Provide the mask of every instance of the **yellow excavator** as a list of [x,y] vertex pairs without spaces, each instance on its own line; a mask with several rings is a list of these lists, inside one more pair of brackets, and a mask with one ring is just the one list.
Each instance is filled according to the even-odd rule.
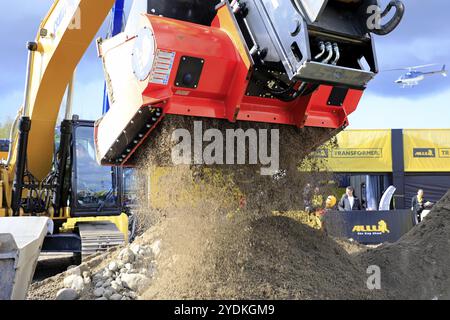
[[[403,18],[404,7],[400,0],[393,1],[382,11],[377,0],[233,0],[220,2],[212,0],[134,0],[123,32],[107,40],[97,39],[97,47],[104,69],[110,110],[96,122],[80,120],[72,114],[72,99],[74,70],[114,5],[116,0],[56,0],[40,26],[35,41],[28,43],[28,63],[23,105],[11,131],[11,143],[6,159],[0,166],[0,299],[20,299],[25,298],[40,251],[62,251],[86,254],[127,242],[129,221],[123,198],[124,167],[136,165],[136,153],[144,141],[152,138],[152,133],[167,115],[214,118],[235,123],[248,122],[265,122],[292,126],[343,129],[348,125],[348,117],[356,108],[365,89],[378,70],[372,34],[385,35],[394,30]],[[66,91],[65,116],[61,124],[56,121]],[[380,22],[394,8],[394,16],[385,25]]]

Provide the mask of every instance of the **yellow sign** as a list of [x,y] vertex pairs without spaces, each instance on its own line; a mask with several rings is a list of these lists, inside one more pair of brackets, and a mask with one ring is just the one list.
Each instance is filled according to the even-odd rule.
[[350,148],[338,148],[332,150],[331,157],[336,158],[382,158],[382,155],[383,151],[381,148],[377,149],[363,148],[354,149]]
[[439,157],[442,158],[450,158],[450,148],[443,148],[439,149]]
[[[337,146],[331,146],[327,145],[320,148],[312,154],[312,159],[320,160],[320,168],[335,172],[392,172],[391,130],[347,130],[337,134]],[[308,163],[302,169],[308,171]]]
[[381,234],[390,233],[387,224],[384,220],[380,220],[377,225],[371,225],[373,226],[368,225],[364,226],[365,225],[355,225],[352,230],[352,232],[363,233]]
[[403,130],[404,142],[404,150],[405,172],[450,172],[450,129],[442,129],[430,130]]

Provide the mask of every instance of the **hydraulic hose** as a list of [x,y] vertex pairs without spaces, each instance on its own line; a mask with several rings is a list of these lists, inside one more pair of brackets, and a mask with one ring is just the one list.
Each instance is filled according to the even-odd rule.
[[7,159],[6,164],[9,168],[11,162],[14,149],[15,145],[14,143],[16,135],[17,135],[18,129],[19,120],[22,114],[23,110],[22,106],[19,110],[17,115],[11,127],[10,132],[9,140],[10,142]]

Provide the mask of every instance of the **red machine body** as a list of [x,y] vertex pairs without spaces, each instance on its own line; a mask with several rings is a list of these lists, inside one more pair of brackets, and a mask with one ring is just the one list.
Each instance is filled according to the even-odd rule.
[[347,116],[355,111],[362,96],[363,90],[350,89],[341,107],[327,105],[333,86],[320,85],[318,89],[310,95],[291,102],[285,102],[275,99],[247,96],[246,92],[252,68],[248,69],[230,37],[225,30],[220,28],[220,22],[218,18],[210,28],[181,21],[146,15],[153,27],[158,48],[165,51],[176,51],[173,70],[178,70],[182,57],[189,56],[204,59],[204,66],[198,86],[194,89],[176,87],[176,72],[172,72],[167,86],[150,84],[143,93],[149,105],[160,104],[165,113],[203,117],[223,118],[232,121],[249,121],[266,122],[293,125],[300,127],[309,126],[336,128],[347,125]]
[[[348,126],[348,115],[355,111],[364,91],[355,89],[346,89],[345,94],[337,105],[329,103],[334,87],[331,85],[320,85],[312,93],[289,102],[284,102],[275,98],[253,96],[248,93],[249,82],[254,71],[254,64],[228,6],[223,6],[219,11],[211,27],[191,23],[152,15],[144,15],[146,27],[151,28],[155,57],[147,78],[142,77],[139,82],[144,88],[138,103],[115,102],[111,95],[125,85],[126,77],[108,75],[111,79],[110,91],[111,109],[108,113],[117,113],[117,118],[128,113],[130,118],[122,120],[125,126],[114,122],[114,118],[107,115],[96,124],[96,137],[99,161],[103,164],[134,165],[132,155],[166,114],[225,119],[232,122],[239,121],[251,121],[293,125],[299,127],[309,126],[333,128]],[[110,51],[119,50],[125,42],[136,41],[136,38],[128,38],[122,44],[114,46]],[[122,59],[115,63],[124,63]],[[111,122],[106,127],[104,122]]]

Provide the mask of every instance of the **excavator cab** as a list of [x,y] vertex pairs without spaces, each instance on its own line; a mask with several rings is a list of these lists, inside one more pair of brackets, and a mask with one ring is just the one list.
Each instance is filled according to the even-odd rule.
[[122,169],[117,167],[104,166],[100,166],[96,163],[93,130],[93,121],[76,121],[74,124],[74,133],[72,145],[73,165],[72,171],[73,177],[72,181],[71,202],[71,217],[120,215],[123,211],[122,204],[122,186],[121,179]]
[[[66,176],[62,184],[62,202],[66,203],[65,207],[69,216],[53,220],[54,225],[53,233],[46,236],[43,246],[42,251],[47,252],[70,252],[87,254],[94,251],[94,247],[100,250],[105,249],[110,246],[120,244],[126,241],[128,231],[126,225],[128,218],[124,212],[128,212],[123,203],[123,169],[118,167],[104,166],[98,165],[95,159],[94,130],[94,121],[79,120],[76,115],[70,123],[71,131],[70,145],[68,154]],[[58,141],[55,159],[63,147]],[[110,242],[100,239],[109,237],[114,240]],[[88,243],[91,248],[87,249]]]

